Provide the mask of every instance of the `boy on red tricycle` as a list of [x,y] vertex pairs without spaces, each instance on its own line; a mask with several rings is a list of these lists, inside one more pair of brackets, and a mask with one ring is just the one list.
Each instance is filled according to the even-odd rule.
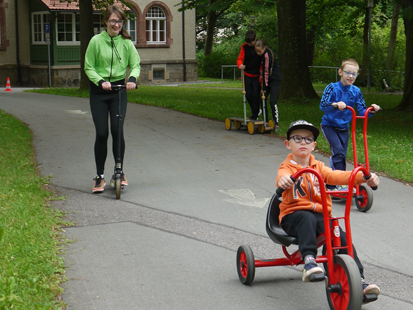
[[[286,258],[262,261],[254,259],[251,249],[247,246],[241,246],[238,251],[237,256],[238,275],[242,283],[247,284],[251,283],[254,277],[255,267],[279,266],[304,264],[302,280],[305,282],[326,281],[326,290],[329,303],[331,309],[360,309],[362,304],[376,300],[381,290],[374,284],[367,284],[364,279],[363,267],[352,244],[351,231],[349,219],[351,204],[351,193],[347,198],[345,216],[339,218],[331,216],[331,198],[325,187],[325,183],[332,184],[348,184],[351,190],[355,184],[366,183],[374,189],[379,185],[379,179],[377,175],[368,171],[362,166],[357,167],[352,171],[334,171],[319,161],[311,154],[315,147],[319,131],[315,126],[303,120],[299,120],[290,124],[284,144],[291,152],[278,169],[278,175],[276,179],[277,193],[271,201],[267,217],[267,232],[273,241],[282,245]],[[288,253],[286,249],[290,244],[298,244],[299,250],[292,254]],[[346,230],[345,232],[338,226],[339,219],[344,220]],[[317,249],[323,245],[323,254],[317,257]],[[325,275],[323,269],[318,267],[317,263],[324,263]],[[277,198],[282,194],[281,203]]]

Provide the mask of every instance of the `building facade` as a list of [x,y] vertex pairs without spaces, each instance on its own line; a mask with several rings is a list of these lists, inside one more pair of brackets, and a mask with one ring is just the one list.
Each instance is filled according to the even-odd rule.
[[[80,14],[76,3],[67,3],[60,0],[0,0],[0,85],[5,85],[8,77],[13,85],[46,87],[50,84],[54,87],[77,87],[80,82],[80,62],[81,58],[80,43]],[[130,12],[135,19],[130,19],[124,26],[129,32],[141,58],[141,75],[139,79],[139,84],[165,83],[172,82],[197,81],[197,65],[195,51],[195,10],[179,12],[175,1],[127,0],[131,5]],[[103,14],[99,11],[95,11],[93,17],[95,34],[99,33],[104,30],[102,22]]]

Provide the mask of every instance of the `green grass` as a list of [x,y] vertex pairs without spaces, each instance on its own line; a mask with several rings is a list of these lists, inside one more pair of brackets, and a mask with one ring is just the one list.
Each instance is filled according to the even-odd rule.
[[[382,107],[383,111],[369,119],[368,133],[369,151],[369,159],[370,165],[373,170],[407,182],[413,182],[413,164],[411,158],[413,142],[413,121],[412,116],[391,110],[400,102],[402,96],[397,94],[377,93],[371,92],[363,95],[368,105],[375,103]],[[140,86],[138,90],[128,92],[128,101],[130,102],[167,108],[209,118],[223,121],[226,117],[242,117],[243,111],[241,83],[239,81],[225,80],[225,83],[182,86],[175,87],[159,86]],[[323,114],[319,109],[319,100],[309,100],[301,101],[291,100],[279,102],[280,130],[278,136],[283,137],[291,121],[298,119],[305,119],[319,126]],[[76,89],[44,89],[33,91],[38,92],[58,95],[88,97],[88,91],[80,92]],[[361,135],[361,122],[358,121],[357,131],[358,161],[364,163],[364,153]],[[317,146],[319,151],[329,154],[330,150],[325,140],[321,135]],[[315,84],[315,90],[323,90],[326,84]],[[353,160],[351,145],[348,152],[349,161]]]
[[61,248],[59,232],[59,228],[62,224],[62,214],[48,206],[48,201],[55,199],[55,195],[46,189],[48,181],[38,175],[31,139],[31,134],[28,128],[11,116],[0,110],[0,172],[0,266],[0,309],[61,309],[63,303],[57,299],[62,290],[60,284],[64,278],[64,261],[60,254]]

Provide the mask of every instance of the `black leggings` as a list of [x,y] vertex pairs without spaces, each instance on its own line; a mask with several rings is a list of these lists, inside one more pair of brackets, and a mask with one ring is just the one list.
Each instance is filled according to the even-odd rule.
[[280,80],[270,80],[265,93],[265,101],[267,105],[268,98],[270,95],[270,100],[269,100],[271,109],[271,113],[270,117],[266,109],[266,117],[267,121],[271,119],[275,120],[275,125],[278,125],[279,121],[278,110],[277,104],[277,100],[279,89],[281,82]]
[[[96,136],[94,148],[97,175],[101,175],[104,174],[104,170],[107,153],[107,143],[109,132],[108,117],[110,117],[110,126],[112,138],[112,149],[114,158],[116,158],[118,141],[118,131],[119,129],[117,125],[118,101],[119,96],[118,91],[106,91],[96,86],[95,84],[91,83],[90,88],[90,107],[96,131]],[[125,149],[125,144],[123,130],[123,126],[126,114],[127,104],[127,97],[126,90],[122,89],[121,113],[123,117],[120,124],[121,136],[121,156],[122,168],[123,166],[123,161]],[[114,84],[120,84],[115,82]]]

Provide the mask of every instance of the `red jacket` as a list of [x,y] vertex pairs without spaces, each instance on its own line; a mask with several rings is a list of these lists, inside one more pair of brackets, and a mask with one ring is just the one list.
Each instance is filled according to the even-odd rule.
[[[280,224],[283,217],[298,210],[309,210],[318,213],[323,213],[319,180],[311,173],[304,173],[299,179],[293,187],[283,192],[282,196],[283,200],[280,205],[280,213],[279,218]],[[318,171],[323,177],[325,183],[333,185],[348,185],[350,176],[353,171],[344,171],[336,170],[334,171],[330,168],[325,166],[323,162],[316,160],[314,156],[310,154],[310,163],[309,168],[312,168]],[[276,180],[276,186],[280,178],[285,175],[292,175],[303,168],[293,160],[292,154],[289,154],[285,161],[279,166],[278,173]],[[364,182],[363,175],[361,172],[356,175],[355,184],[360,184]],[[327,195],[326,199],[330,216],[331,216],[331,196]]]
[[251,77],[258,77],[260,73],[261,59],[261,58],[257,53],[256,55],[255,49],[253,46],[249,46],[247,43],[243,43],[241,47],[240,53],[237,60],[237,63],[238,69],[243,63],[246,67],[244,71],[244,74]]

